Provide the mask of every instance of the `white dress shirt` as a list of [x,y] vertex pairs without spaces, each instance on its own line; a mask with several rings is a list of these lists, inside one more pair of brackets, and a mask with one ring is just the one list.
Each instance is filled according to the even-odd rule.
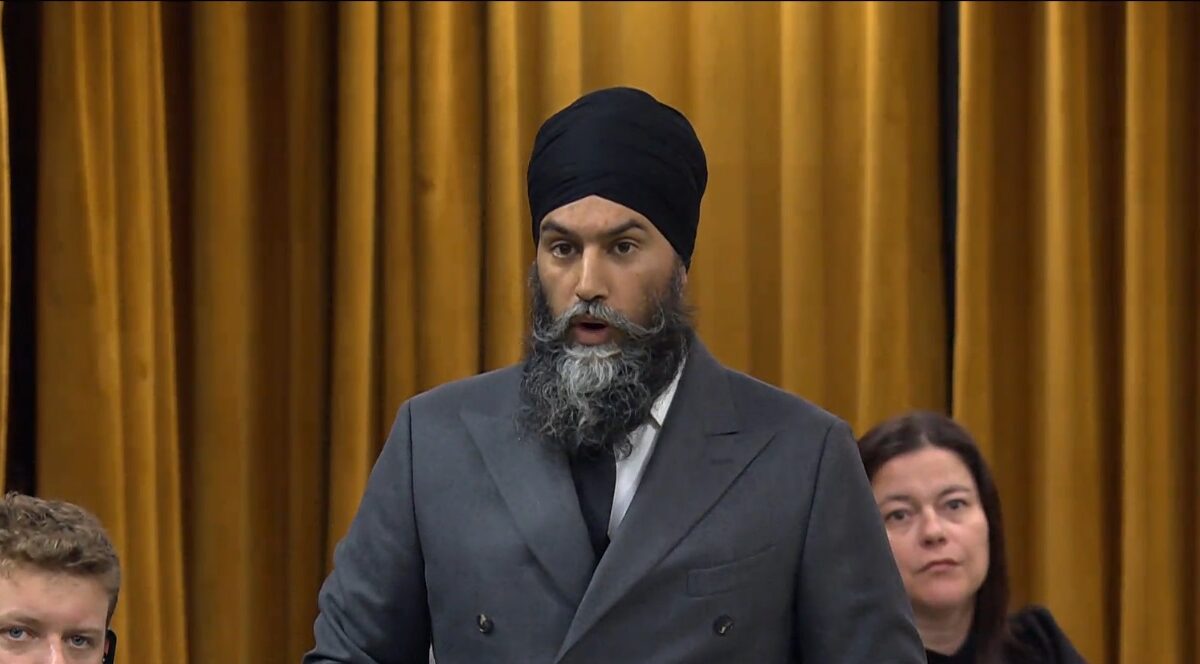
[[617,530],[631,503],[639,485],[649,459],[652,454],[681,377],[684,363],[682,363],[670,384],[656,400],[652,408],[650,420],[636,429],[629,435],[633,446],[630,455],[616,461],[616,474],[613,500],[608,531],[610,539]]

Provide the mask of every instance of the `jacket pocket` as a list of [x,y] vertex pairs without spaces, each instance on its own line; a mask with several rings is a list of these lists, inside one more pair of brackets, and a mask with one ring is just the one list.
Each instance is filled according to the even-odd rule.
[[751,579],[753,572],[768,556],[777,545],[773,544],[764,549],[734,561],[707,568],[689,570],[687,581],[687,595],[694,597],[704,597],[729,592]]

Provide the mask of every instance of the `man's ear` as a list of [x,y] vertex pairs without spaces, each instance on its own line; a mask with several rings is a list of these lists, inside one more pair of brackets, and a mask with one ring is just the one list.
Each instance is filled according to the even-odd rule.
[[104,648],[103,664],[114,664],[117,644],[117,637],[115,633],[112,629],[108,629],[106,632]]

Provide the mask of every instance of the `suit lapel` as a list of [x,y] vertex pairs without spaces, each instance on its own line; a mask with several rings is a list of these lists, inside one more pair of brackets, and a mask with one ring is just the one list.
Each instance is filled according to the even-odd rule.
[[536,558],[553,580],[570,606],[577,606],[587,587],[595,558],[581,513],[565,455],[538,440],[521,440],[511,413],[501,417],[464,409],[462,416],[519,531]]
[[727,378],[717,361],[696,340],[662,431],[631,506],[596,570],[559,652],[559,662],[630,589],[660,562],[702,516],[718,501],[728,487],[773,437],[770,432],[741,433]]

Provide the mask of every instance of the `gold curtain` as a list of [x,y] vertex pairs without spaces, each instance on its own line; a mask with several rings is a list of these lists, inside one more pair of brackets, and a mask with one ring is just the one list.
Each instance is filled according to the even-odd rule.
[[[524,162],[539,120],[586,89],[615,84],[642,85],[690,115],[708,149],[712,175],[691,283],[701,334],[727,363],[815,399],[859,429],[903,409],[943,407],[945,366],[936,153],[936,7],[928,4],[562,3],[46,4],[44,18],[38,221],[38,477],[41,493],[74,499],[99,512],[113,531],[128,571],[117,625],[131,661],[296,661],[309,644],[315,597],[332,546],[344,531],[397,404],[418,390],[517,360],[527,304],[523,281],[532,254],[523,191]],[[1200,456],[1196,454],[1200,264],[1197,9],[1189,4],[964,4],[962,8],[958,239],[954,412],[976,433],[995,467],[1005,504],[1016,600],[1047,603],[1090,661],[1187,662],[1199,658]],[[0,166],[0,242],[8,242],[7,174]],[[0,269],[7,317],[7,248]]]
[[1047,604],[1090,662],[1197,662],[1200,591],[1197,579],[1200,457],[1194,452],[1198,431],[1198,307],[1200,248],[1197,152],[1200,147],[1200,66],[1198,10],[1193,3],[964,3],[962,7],[956,348],[954,354],[954,411],[977,436],[995,466],[1006,513],[1016,599]]
[[122,640],[122,650],[134,661],[173,661],[183,653],[185,624],[180,480],[171,248],[163,110],[162,38],[157,4],[81,5],[51,3],[44,6],[41,130],[39,140],[37,279],[37,399],[38,481],[42,493],[74,500],[99,513],[115,539],[125,566],[124,601],[115,622],[118,630],[135,637]]
[[523,183],[527,153],[540,120],[587,89],[616,84],[643,86],[692,117],[709,153],[711,178],[691,281],[701,335],[728,364],[807,395],[862,428],[901,409],[943,408],[946,397],[936,128],[936,7],[932,4],[553,3],[342,3],[54,4],[45,8],[38,254],[38,463],[40,493],[71,498],[97,510],[112,527],[130,575],[118,614],[123,650],[133,662],[295,662],[310,645],[316,593],[333,545],[345,530],[398,403],[419,390],[518,360],[527,304],[524,280],[532,254]]
[[[778,301],[781,320],[751,332],[755,345],[778,334],[783,352],[767,346],[771,356],[752,369],[774,380],[768,366],[778,367],[780,385],[813,397],[850,421],[859,434],[886,417],[914,408],[944,410],[947,391],[938,149],[937,10],[935,3],[875,3],[787,3],[783,4],[781,133],[778,140],[758,129],[740,139],[747,150],[764,150],[766,145],[778,145],[782,161],[780,188],[781,227],[778,238],[763,234],[761,255],[772,255],[766,247],[779,243],[780,272],[771,275],[771,285],[750,291],[771,295],[754,299],[772,311]],[[757,214],[717,214],[711,217],[753,237],[761,234]],[[719,254],[707,269],[712,278],[729,279],[727,257]],[[729,290],[723,298],[737,300],[744,296]],[[712,136],[725,136],[727,129],[715,126]],[[748,266],[762,259],[751,253]]]

